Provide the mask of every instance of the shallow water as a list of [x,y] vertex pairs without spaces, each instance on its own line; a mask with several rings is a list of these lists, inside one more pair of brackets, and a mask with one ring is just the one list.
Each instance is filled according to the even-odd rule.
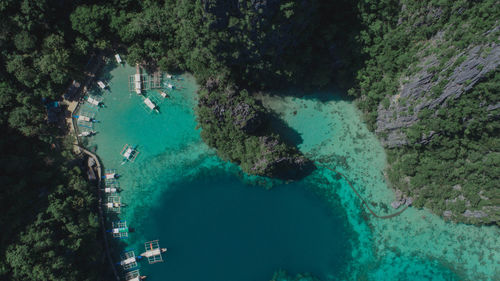
[[[242,175],[237,167],[223,162],[201,141],[194,116],[196,85],[191,75],[176,83],[186,88],[174,92],[160,104],[160,114],[151,114],[142,108],[140,98],[128,90],[128,76],[136,70],[129,67],[110,68],[104,75],[110,84],[110,91],[102,96],[108,108],[100,109],[95,117],[102,122],[95,125],[98,134],[89,141],[89,147],[95,147],[106,168],[115,168],[122,176],[119,181],[123,190],[120,195],[126,205],[119,216],[137,230],[124,242],[139,254],[143,249],[143,242],[159,238],[161,246],[169,249],[162,263],[151,265],[141,262],[141,272],[153,280],[270,280],[273,271],[282,268],[294,273],[311,272],[324,280],[478,280],[493,280],[499,274],[500,252],[500,231],[494,227],[478,227],[448,223],[424,210],[409,208],[400,216],[387,220],[370,217],[345,182],[326,169],[320,169],[300,182],[277,186],[269,191],[251,184],[252,180]],[[307,155],[344,173],[369,202],[376,204],[373,208],[379,215],[393,212],[389,204],[395,197],[384,180],[385,154],[377,139],[367,130],[353,104],[339,99],[330,93],[319,93],[305,98],[263,96],[264,103],[281,118],[281,131]],[[138,144],[140,152],[136,162],[121,165],[120,152],[124,144]],[[152,90],[146,94],[158,96]],[[117,255],[121,248],[115,248]]]

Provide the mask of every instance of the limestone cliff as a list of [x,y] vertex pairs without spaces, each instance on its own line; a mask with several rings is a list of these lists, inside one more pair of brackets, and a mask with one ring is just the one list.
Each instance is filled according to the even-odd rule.
[[279,136],[267,130],[267,114],[263,107],[259,104],[244,90],[240,90],[233,84],[223,86],[215,79],[209,79],[201,91],[197,110],[198,120],[203,129],[201,135],[205,142],[216,149],[220,157],[240,165],[243,171],[249,174],[273,177],[283,179],[298,179],[314,169],[314,165],[294,147],[288,145],[281,140]]
[[[419,119],[418,114],[422,109],[427,108],[435,111],[441,107],[446,107],[448,98],[457,99],[465,92],[470,90],[490,72],[496,69],[500,63],[500,44],[492,43],[479,46],[471,46],[449,60],[444,67],[440,68],[439,73],[435,70],[440,65],[437,57],[433,55],[421,58],[418,68],[422,69],[410,77],[401,77],[399,93],[389,97],[390,103],[388,107],[381,103],[378,108],[378,114],[376,126],[376,131],[379,135],[383,144],[388,147],[393,147],[407,144],[407,139],[404,130],[415,124]],[[487,105],[491,111],[500,106],[496,104]],[[443,33],[439,33],[434,40],[442,40]],[[428,132],[427,137],[433,136],[433,132]],[[500,30],[499,25],[491,31]]]

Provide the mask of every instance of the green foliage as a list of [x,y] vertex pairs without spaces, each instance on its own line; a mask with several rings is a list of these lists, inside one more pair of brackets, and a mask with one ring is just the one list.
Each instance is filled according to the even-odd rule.
[[58,99],[65,89],[76,71],[81,71],[86,60],[81,55],[87,53],[90,43],[79,36],[76,41],[69,17],[77,3],[50,1],[3,1],[0,5],[0,15],[2,19],[2,32],[0,36],[0,57],[3,63],[0,67],[0,128],[3,132],[0,138],[0,177],[2,181],[0,192],[0,204],[3,208],[0,217],[0,280],[102,280],[104,268],[101,258],[102,249],[98,234],[95,193],[84,179],[68,149],[62,145],[60,132],[47,124],[43,98]]
[[[467,58],[463,53],[471,46],[484,46],[498,38],[498,31],[490,32],[497,24],[497,19],[500,15],[497,0],[479,1],[452,0],[433,1],[420,1],[382,2],[360,1],[360,18],[365,27],[358,38],[362,44],[362,51],[366,57],[365,64],[356,74],[356,86],[348,93],[358,98],[359,107],[364,111],[369,127],[374,130],[379,104],[386,108],[390,99],[399,92],[400,83],[424,68],[426,58],[435,57],[439,63],[427,68],[427,72],[432,74],[431,82],[436,82],[428,96],[432,98],[441,95],[451,75]],[[498,203],[493,198],[498,198],[498,183],[499,165],[497,161],[499,149],[497,111],[487,111],[487,106],[498,104],[499,77],[493,75],[488,81],[476,86],[473,91],[455,99],[448,100],[445,107],[436,111],[427,109],[418,112],[419,121],[405,131],[410,145],[388,150],[390,162],[389,178],[396,186],[415,198],[415,206],[425,206],[440,214],[445,210],[450,210],[459,217],[465,210],[481,210],[483,206],[490,208]],[[483,219],[454,218],[464,221],[479,223],[489,223],[500,220],[498,211]],[[415,107],[409,103],[408,113],[413,114]],[[492,48],[483,47],[483,58]],[[401,98],[398,103],[403,107],[408,105]],[[465,81],[464,86],[470,85],[471,81]]]
[[278,177],[284,166],[275,165],[278,159],[301,158],[300,152],[280,141],[277,135],[264,131],[261,127],[264,110],[245,90],[239,91],[221,86],[210,91],[200,90],[200,101],[197,111],[198,122],[202,127],[201,136],[208,145],[217,148],[217,153],[222,159],[239,164],[242,170],[248,174]]
[[48,144],[22,135],[3,126],[1,130],[9,132],[8,137],[3,137],[0,141],[0,149],[4,152],[0,158],[3,187],[0,191],[0,204],[5,207],[0,215],[0,227],[2,231],[0,235],[0,278],[8,280],[97,280],[102,277],[103,265],[100,260],[102,249],[98,237],[98,226],[95,207],[97,203],[91,187],[83,178],[82,174],[77,167],[72,168],[71,160],[61,156],[58,151],[50,150]]
[[[408,135],[412,145],[392,150],[390,177],[398,186],[412,196],[419,197],[415,204],[420,207],[425,206],[440,214],[446,210],[451,210],[460,215],[467,209],[480,209],[485,206],[494,206],[499,203],[494,200],[498,195],[498,186],[500,186],[500,124],[494,120],[500,115],[500,109],[488,110],[488,105],[495,105],[500,103],[500,73],[491,73],[489,79],[475,86],[471,92],[464,94],[461,98],[449,100],[447,106],[440,109],[435,116],[430,116],[430,111],[422,111],[420,117],[429,116],[410,128]],[[498,221],[500,214],[498,212],[490,216],[489,220]],[[445,204],[446,199],[454,199],[455,203]],[[422,146],[422,138],[428,143]],[[452,186],[461,186],[456,191]],[[470,222],[478,222],[471,218]]]
[[[367,57],[362,68],[356,74],[356,87],[349,91],[350,95],[361,97],[359,104],[360,108],[367,114],[375,110],[384,99],[397,93],[400,78],[413,73],[407,73],[409,69],[415,69],[414,62],[419,62],[423,55],[428,56],[433,55],[438,58],[440,62],[439,66],[432,67],[427,71],[439,73],[443,70],[451,57],[472,44],[479,44],[493,40],[499,32],[492,32],[487,36],[482,35],[495,26],[496,16],[490,16],[494,13],[499,14],[496,1],[492,0],[476,2],[463,0],[459,1],[444,0],[439,2],[433,1],[379,1],[375,4],[370,1],[360,1],[360,18],[365,27],[360,33],[359,39],[363,46],[362,51]],[[429,42],[440,31],[445,31],[444,43],[433,48],[423,42]],[[432,90],[438,94],[442,89],[442,84]],[[466,58],[460,57],[456,62],[458,64]],[[376,119],[371,117],[366,119],[373,123]],[[435,76],[434,81],[439,78]]]

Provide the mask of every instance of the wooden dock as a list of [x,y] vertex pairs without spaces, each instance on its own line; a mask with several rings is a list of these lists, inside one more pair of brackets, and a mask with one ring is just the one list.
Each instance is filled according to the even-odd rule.
[[160,72],[154,72],[153,75],[146,74],[142,74],[139,65],[137,65],[136,68],[136,73],[132,75],[129,76],[128,86],[130,92],[136,92],[135,81],[135,79],[136,75],[140,75],[141,83],[141,90],[143,90],[160,89],[164,87],[162,86],[163,80],[163,74]]

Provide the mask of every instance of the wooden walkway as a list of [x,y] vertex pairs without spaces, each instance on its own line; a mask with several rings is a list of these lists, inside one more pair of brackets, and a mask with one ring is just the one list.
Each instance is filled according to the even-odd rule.
[[95,154],[80,146],[78,146],[79,149],[90,157],[94,159],[96,164],[97,172],[98,180],[97,178],[98,198],[98,206],[101,228],[104,239],[106,254],[114,274],[116,278],[116,280],[120,280],[118,273],[115,267],[110,253],[109,246],[108,237],[106,234],[105,226],[105,222],[102,207],[102,196],[100,191],[102,183],[102,174],[103,169],[98,158]]
[[382,219],[389,219],[393,217],[397,216],[404,212],[409,206],[407,205],[401,210],[393,214],[382,216],[378,215],[371,209],[369,205],[357,191],[354,187],[353,185],[347,178],[344,174],[326,166],[318,162],[316,162],[318,166],[325,168],[341,176],[348,184],[357,196],[362,202],[371,214],[376,217]]

